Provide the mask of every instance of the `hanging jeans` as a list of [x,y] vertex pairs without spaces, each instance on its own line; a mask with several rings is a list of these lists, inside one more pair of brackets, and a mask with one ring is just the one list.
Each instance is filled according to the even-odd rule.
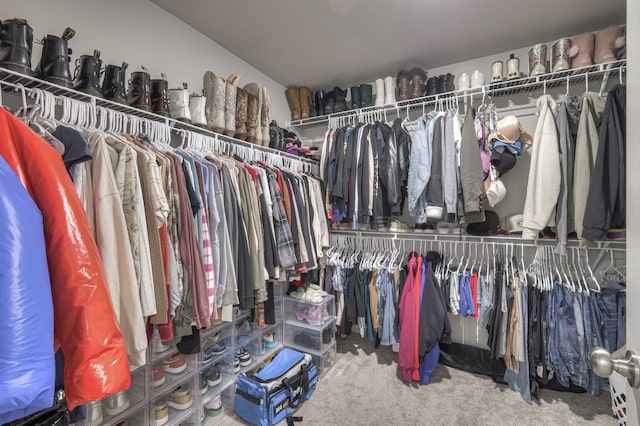
[[602,288],[600,293],[596,297],[599,305],[604,317],[604,321],[606,329],[606,338],[608,345],[606,348],[611,354],[622,346],[618,343],[618,321],[617,290],[609,288]]
[[[508,369],[505,372],[504,381],[507,382],[510,388],[521,393],[522,397],[529,403],[532,403],[530,383],[529,366],[529,359],[526,355],[523,362],[519,362],[519,368],[518,373]],[[517,295],[521,297],[522,303],[522,321],[517,324],[518,327],[522,327],[524,335],[524,342],[528,342],[528,303],[528,293],[526,287],[515,293]]]
[[368,287],[370,283],[372,275],[372,271],[368,269],[365,269],[362,274],[363,278],[362,283],[364,298],[365,309],[366,323],[366,335],[368,340],[372,342],[375,340],[374,336],[370,303],[369,295],[369,291]]
[[576,378],[579,373],[580,356],[578,346],[578,331],[573,306],[572,294],[568,288],[562,284],[555,285],[558,295],[556,300],[557,308],[557,339],[560,359],[562,360],[560,367],[565,366],[556,370],[558,380],[563,386],[570,387],[569,378]]
[[399,341],[395,331],[396,306],[395,299],[395,285],[393,275],[385,268],[379,270],[377,282],[379,314],[380,318],[380,345],[389,346]]

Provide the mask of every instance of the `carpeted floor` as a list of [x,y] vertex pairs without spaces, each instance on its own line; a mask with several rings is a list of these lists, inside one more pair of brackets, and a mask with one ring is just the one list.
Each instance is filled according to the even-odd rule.
[[[303,421],[297,425],[485,425],[613,425],[610,396],[607,391],[596,397],[588,395],[541,390],[541,401],[531,405],[525,402],[519,394],[502,385],[495,384],[490,378],[439,365],[433,374],[429,385],[407,384],[401,381],[396,354],[384,347],[374,350],[373,345],[358,335],[352,335],[344,340],[338,338],[337,362],[320,380],[316,390],[309,401],[305,402],[295,415],[303,417]],[[229,416],[223,420],[222,425],[235,425],[244,423]]]

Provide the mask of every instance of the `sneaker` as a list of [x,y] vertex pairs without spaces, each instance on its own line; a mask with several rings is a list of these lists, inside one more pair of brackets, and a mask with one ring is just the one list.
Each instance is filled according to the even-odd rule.
[[165,371],[169,373],[176,374],[180,373],[186,369],[186,362],[182,354],[175,354],[164,359],[163,362]]
[[92,401],[87,404],[86,424],[89,426],[98,426],[103,423],[102,401]]
[[246,318],[238,327],[238,335],[242,336],[243,335],[250,335],[253,330],[253,326],[251,322],[247,319]]
[[220,394],[216,394],[207,404],[204,405],[204,413],[210,417],[214,417],[221,413],[222,409],[222,403],[221,399]]
[[274,334],[270,331],[263,335],[263,339],[265,347],[270,348],[275,347],[276,345],[276,340],[275,342]]
[[239,361],[239,365],[244,367],[250,365],[252,361],[249,352],[247,351],[243,348],[244,349],[239,349],[236,353],[236,355]]
[[155,387],[160,386],[165,383],[166,380],[163,365],[155,365],[157,366],[153,366],[153,386]]
[[296,318],[300,321],[306,321],[311,325],[318,326],[323,324],[322,311],[322,307],[314,307],[312,308],[304,308],[296,312]]
[[201,378],[201,382],[200,391],[201,395],[205,394],[207,392],[208,388],[208,382],[206,378],[207,377],[202,376]]
[[153,426],[161,426],[167,423],[169,419],[169,411],[167,401],[163,399],[154,402],[154,417]]
[[330,319],[330,315],[328,309],[328,305],[326,304],[322,306],[322,319],[324,323]]
[[241,368],[240,363],[238,356],[234,356],[234,358],[232,359],[225,360],[221,365],[222,370],[227,374],[233,374],[239,372]]
[[211,345],[207,347],[203,351],[203,360],[206,361],[210,360],[214,356],[223,354],[226,350],[226,345],[224,341],[220,341]]
[[311,291],[314,292],[322,297],[326,296],[329,294],[321,288],[318,284],[310,284],[307,290],[307,291]]
[[434,233],[435,231],[433,224],[429,222],[425,222],[427,223],[417,223],[415,226],[415,232],[418,233]]
[[103,408],[106,413],[111,416],[115,416],[123,412],[128,408],[130,404],[125,391],[124,391],[111,395],[104,399],[103,404]]
[[255,340],[250,343],[248,347],[249,347],[249,352],[255,355],[260,355],[264,354],[266,350],[262,339],[258,340]]
[[216,386],[221,383],[222,379],[222,376],[218,367],[212,367],[207,370],[204,373],[205,378],[209,387],[213,387]]
[[190,389],[184,386],[180,386],[172,391],[169,397],[167,402],[169,406],[175,409],[180,410],[185,410],[192,406],[193,400]]

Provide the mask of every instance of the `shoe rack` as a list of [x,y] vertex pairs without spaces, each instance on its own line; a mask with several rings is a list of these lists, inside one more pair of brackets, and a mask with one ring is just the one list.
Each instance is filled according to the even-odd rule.
[[[178,136],[182,137],[179,131],[186,131],[197,134],[201,134],[242,149],[258,153],[270,154],[285,158],[300,161],[304,168],[313,172],[317,167],[316,161],[271,148],[250,143],[188,123],[172,118],[163,116],[127,105],[100,98],[69,88],[0,67],[0,82],[3,94],[8,95],[13,94],[6,88],[10,88],[16,92],[24,91],[27,96],[36,96],[34,89],[38,89],[59,96],[87,103],[104,110],[113,111],[125,114],[126,118],[130,121],[131,117],[135,117],[150,121],[163,123],[173,130],[178,131]],[[16,102],[14,106],[21,106],[19,96],[11,96]]]
[[474,89],[456,90],[435,95],[405,100],[383,105],[348,110],[331,114],[317,116],[299,120],[293,120],[289,123],[292,128],[299,131],[318,125],[333,125],[332,121],[336,120],[338,125],[346,124],[355,120],[371,117],[375,119],[391,119],[409,112],[435,106],[440,102],[454,98],[462,100],[472,97],[480,99],[484,96],[494,98],[538,92],[544,92],[548,89],[568,87],[574,85],[592,83],[591,90],[599,88],[599,84],[603,79],[620,78],[627,70],[626,58],[607,63],[572,69],[564,71],[541,74],[534,77],[524,77],[496,83],[490,83]]
[[[250,321],[250,311],[235,310],[232,322],[217,321],[209,328],[200,332],[200,352],[193,354],[180,354],[175,346],[163,346],[155,335],[147,352],[148,364],[131,372],[131,389],[87,405],[87,419],[75,425],[82,426],[136,426],[217,425],[228,415],[233,415],[233,396],[238,375],[259,368],[283,347],[283,297],[287,283],[274,283],[274,291],[276,322],[260,327]],[[244,363],[234,368],[234,360],[242,351]],[[217,369],[220,374],[219,381],[213,371]]]
[[287,296],[283,297],[284,339],[284,346],[310,354],[314,363],[318,366],[319,376],[321,377],[335,364],[336,356],[336,348],[335,333],[336,327],[335,300],[333,295],[325,295],[319,303],[307,301]]

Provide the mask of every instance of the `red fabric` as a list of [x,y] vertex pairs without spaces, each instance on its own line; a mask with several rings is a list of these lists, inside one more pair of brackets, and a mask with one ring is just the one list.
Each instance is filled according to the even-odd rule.
[[65,357],[64,383],[68,407],[72,409],[87,402],[102,399],[111,394],[128,389],[130,385],[130,375],[124,339],[119,328],[110,300],[102,264],[85,213],[59,153],[23,123],[5,110],[0,111],[0,153],[18,176],[42,212],[54,310],[54,333],[57,345],[61,346]]
[[473,273],[470,277],[470,285],[475,313],[470,316],[475,317],[479,317],[479,313],[477,299],[477,293],[478,275],[477,273]]
[[399,306],[400,343],[399,341],[398,363],[401,368],[402,374],[402,379],[407,382],[411,382],[414,376],[414,361],[415,353],[417,349],[415,335],[418,328],[418,319],[415,314],[416,312],[414,304],[415,302],[414,287],[417,259],[413,257],[408,260],[408,273],[404,284]]
[[170,321],[165,324],[160,324],[157,326],[161,341],[166,342],[171,340],[174,338],[171,317],[171,301],[170,278],[170,268],[169,251],[168,232],[166,222],[158,229],[162,251],[162,255],[164,266],[164,271],[167,294],[169,303],[167,310],[168,312],[167,317]]
[[414,355],[413,362],[412,379],[418,381],[420,380],[419,367],[420,362],[419,351],[419,323],[421,303],[420,302],[420,295],[422,288],[422,267],[423,259],[421,255],[417,259],[417,267],[413,290],[414,292],[414,307],[415,311],[416,325],[414,333]]

